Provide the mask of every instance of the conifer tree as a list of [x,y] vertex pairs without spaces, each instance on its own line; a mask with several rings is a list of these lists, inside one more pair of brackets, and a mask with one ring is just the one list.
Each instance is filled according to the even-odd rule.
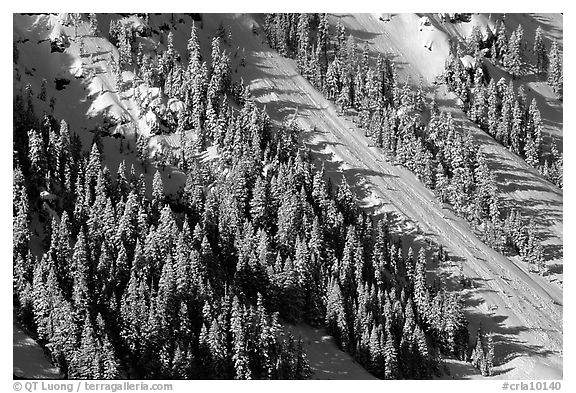
[[385,379],[398,379],[399,375],[398,363],[397,356],[397,351],[392,333],[392,331],[387,327],[386,334],[386,342],[384,348],[385,369],[385,373],[384,375]]
[[491,136],[495,137],[498,131],[499,118],[498,101],[498,96],[496,86],[496,84],[493,79],[491,79],[487,88],[488,92],[488,132]]
[[335,335],[336,341],[344,350],[348,350],[350,343],[348,333],[348,328],[345,315],[344,300],[341,292],[339,282],[335,281],[329,286],[330,289],[327,300],[326,313],[326,322],[328,331],[333,333]]
[[426,320],[428,312],[429,302],[429,294],[427,290],[426,279],[426,260],[424,248],[420,248],[416,262],[414,277],[414,301],[420,320]]
[[535,68],[537,73],[541,73],[548,69],[548,56],[544,42],[543,38],[543,34],[542,30],[539,25],[536,30],[535,35],[533,50],[536,60]]
[[497,26],[495,46],[496,46],[496,58],[502,62],[505,56],[508,51],[508,39],[506,33],[504,22],[501,20],[499,25]]
[[483,372],[485,361],[484,342],[483,344],[484,336],[483,331],[480,325],[477,331],[476,339],[476,343],[471,355],[471,362],[474,367],[478,368]]
[[95,332],[88,315],[86,317],[84,323],[81,337],[80,346],[71,360],[69,368],[69,377],[76,379],[98,379],[102,378],[102,372],[100,362],[100,353]]
[[306,72],[308,66],[309,44],[309,36],[310,32],[309,19],[308,14],[304,13],[300,13],[298,19],[298,45],[297,60],[298,68],[303,75],[306,77],[308,76]]
[[234,377],[236,379],[252,379],[252,375],[249,364],[249,357],[246,351],[247,343],[247,339],[245,329],[244,316],[244,312],[241,307],[238,298],[234,296],[232,307],[231,326],[233,338],[233,350],[232,359],[234,363],[234,368],[235,372]]
[[549,61],[547,77],[548,84],[552,87],[553,91],[556,93],[560,100],[562,100],[563,94],[563,64],[562,57],[559,50],[557,41],[553,40],[549,55]]
[[488,334],[486,338],[486,360],[485,362],[486,366],[486,370],[485,374],[488,376],[492,376],[493,375],[493,371],[494,363],[493,365],[494,357],[494,349],[493,334]]
[[329,33],[329,29],[328,18],[326,13],[322,13],[320,16],[320,20],[318,28],[318,39],[317,49],[320,56],[318,57],[320,64],[321,69],[323,75],[328,65],[328,55]]
[[163,210],[165,202],[164,187],[162,179],[160,172],[157,170],[155,171],[152,186],[152,197],[151,206],[154,213],[155,211],[155,217],[152,218],[153,221],[158,220],[160,211]]

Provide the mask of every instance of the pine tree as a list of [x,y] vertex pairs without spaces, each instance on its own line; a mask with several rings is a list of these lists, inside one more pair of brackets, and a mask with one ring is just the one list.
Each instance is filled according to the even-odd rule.
[[493,79],[491,79],[487,88],[488,92],[488,133],[493,137],[497,136],[499,120],[498,99],[496,84]]
[[514,106],[512,112],[512,125],[510,133],[510,137],[511,149],[515,154],[520,155],[522,151],[522,143],[525,139],[524,132],[524,115],[522,111],[518,100],[514,100]]
[[32,179],[37,186],[41,186],[45,179],[47,167],[47,159],[45,151],[45,147],[40,133],[35,130],[28,130],[29,150],[28,155],[30,162],[30,172],[33,174]]
[[30,234],[30,218],[27,193],[26,188],[22,186],[19,193],[19,198],[15,200],[13,206],[17,209],[16,213],[13,217],[13,259],[15,260],[19,256],[24,259],[29,248]]
[[336,53],[338,58],[344,49],[344,47],[346,40],[346,30],[342,22],[342,18],[338,18],[338,20],[336,24],[336,30],[335,34],[336,38],[335,46],[335,55]]
[[85,237],[83,229],[81,230],[75,245],[72,257],[70,272],[73,278],[73,284],[72,303],[75,309],[76,318],[82,321],[87,314],[92,299],[91,286],[91,269]]
[[318,28],[318,45],[317,49],[320,56],[319,55],[320,66],[323,74],[327,68],[328,64],[328,55],[329,33],[329,29],[328,18],[326,13],[322,13],[320,16],[320,20]]
[[486,362],[485,360],[486,368],[486,374],[487,376],[491,376],[493,375],[493,371],[494,363],[493,365],[494,357],[494,351],[493,334],[487,334],[486,341],[487,341],[486,346]]
[[428,312],[429,302],[430,302],[426,282],[426,260],[424,247],[419,250],[414,273],[414,301],[420,320],[426,320]]
[[136,355],[140,354],[143,349],[143,331],[147,325],[147,321],[150,309],[147,303],[149,298],[149,289],[139,273],[137,276],[135,267],[133,266],[130,273],[130,279],[122,297],[120,311],[122,321],[121,330],[121,336],[128,346],[132,354]]
[[156,221],[159,217],[159,213],[164,209],[165,204],[164,185],[163,184],[162,178],[159,171],[157,170],[155,171],[152,186],[152,198],[151,205],[153,213],[152,221]]
[[108,335],[104,335],[102,342],[101,352],[102,372],[102,379],[118,379],[120,375],[120,362],[116,355],[113,347],[109,339]]
[[545,45],[543,39],[543,34],[542,30],[539,25],[536,30],[535,35],[533,50],[536,59],[536,63],[535,65],[537,73],[541,73],[548,69],[548,56]]
[[523,30],[520,24],[517,29],[513,32],[508,43],[507,50],[504,59],[504,64],[508,69],[514,79],[520,76],[522,69],[523,63],[522,59],[521,46],[522,44]]
[[336,341],[340,347],[347,351],[350,347],[350,339],[348,333],[344,303],[339,283],[335,280],[329,287],[330,289],[327,300],[326,313],[326,322],[327,328],[330,333],[334,334]]
[[431,363],[430,354],[427,341],[423,331],[419,325],[416,325],[414,332],[414,336],[413,340],[416,348],[417,358],[418,359],[415,366],[416,372],[416,376],[421,379],[427,379],[430,377],[431,369]]
[[548,84],[552,87],[553,91],[556,93],[560,100],[562,100],[563,94],[563,64],[562,57],[559,50],[557,41],[553,40],[549,55],[549,61],[547,77]]
[[542,132],[543,126],[540,113],[535,99],[533,99],[530,105],[529,110],[528,119],[527,132],[532,138],[534,144],[532,158],[535,164],[539,164],[542,154]]
[[234,363],[234,368],[235,372],[234,377],[236,379],[252,379],[252,375],[249,364],[249,357],[246,351],[247,343],[247,339],[245,330],[244,313],[237,297],[235,296],[233,300],[231,322],[231,327],[233,338],[233,348],[232,359]]
[[508,51],[508,37],[507,39],[504,23],[502,20],[497,27],[496,36],[496,54],[495,58],[501,61],[504,59],[505,55]]
[[51,324],[53,328],[53,333],[49,340],[47,346],[51,351],[54,359],[64,372],[68,371],[69,364],[73,358],[77,347],[77,341],[78,331],[77,326],[73,318],[73,312],[70,303],[64,299],[59,291],[54,299],[54,307],[50,313]]
[[386,340],[384,348],[385,370],[384,375],[385,379],[398,379],[399,375],[398,363],[397,356],[398,356],[397,351],[391,329],[387,327],[386,332]]
[[381,345],[379,332],[381,331],[381,327],[374,324],[372,326],[369,342],[369,349],[370,357],[368,365],[371,372],[375,375],[379,377],[384,376],[385,365],[384,363],[385,359],[384,350]]
[[466,41],[466,52],[472,56],[476,57],[481,46],[483,41],[483,35],[481,30],[479,26],[474,26],[471,33],[468,37]]
[[512,104],[513,96],[508,95],[503,98],[501,115],[498,123],[498,127],[496,132],[495,139],[503,145],[507,147],[510,146],[510,139],[512,124],[512,110],[513,112]]
[[266,228],[268,226],[270,217],[270,199],[268,187],[268,183],[262,177],[258,177],[252,193],[252,198],[250,202],[250,214],[256,227],[261,226]]
[[309,45],[309,33],[310,35],[309,16],[305,13],[300,13],[298,19],[298,25],[297,29],[298,40],[297,63],[299,71],[306,77],[308,77],[307,72],[308,65]]
[[483,372],[483,366],[485,361],[484,342],[483,344],[484,336],[483,331],[481,325],[477,331],[476,339],[476,343],[471,355],[471,362],[474,367],[478,368]]
[[190,37],[187,44],[188,58],[189,64],[194,64],[195,67],[198,67],[200,59],[200,48],[199,41],[197,35],[196,28],[194,20],[191,27]]
[[70,363],[68,372],[70,378],[79,379],[98,379],[102,378],[102,371],[100,363],[100,352],[94,329],[88,315],[86,316],[80,342],[80,346],[74,355]]

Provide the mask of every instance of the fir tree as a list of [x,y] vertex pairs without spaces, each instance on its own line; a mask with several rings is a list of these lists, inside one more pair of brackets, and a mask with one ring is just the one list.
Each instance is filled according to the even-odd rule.
[[553,40],[549,55],[549,61],[547,77],[548,84],[549,84],[560,99],[562,99],[563,95],[563,64],[562,57],[559,50],[557,41]]
[[494,375],[493,374],[493,370],[494,364],[493,365],[494,357],[494,349],[493,334],[488,334],[486,338],[486,361],[485,359],[486,368],[485,375],[490,376]]
[[533,50],[536,59],[536,63],[535,65],[537,73],[541,73],[548,69],[548,56],[545,45],[543,39],[543,34],[542,30],[539,25],[536,30],[535,35]]

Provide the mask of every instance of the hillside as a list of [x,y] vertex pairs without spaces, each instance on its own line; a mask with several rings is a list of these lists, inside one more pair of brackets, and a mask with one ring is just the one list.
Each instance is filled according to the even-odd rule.
[[[344,176],[356,185],[358,195],[367,207],[381,212],[385,211],[398,213],[403,226],[414,229],[417,225],[426,236],[432,237],[463,261],[464,273],[477,283],[478,289],[469,294],[470,313],[474,316],[473,325],[481,324],[498,334],[497,354],[503,362],[502,370],[511,369],[501,378],[515,378],[516,368],[510,368],[506,362],[510,353],[538,359],[532,367],[537,370],[539,363],[561,365],[562,329],[556,325],[562,315],[562,289],[545,278],[528,274],[526,268],[513,259],[505,258],[484,245],[470,230],[467,224],[440,206],[432,194],[406,170],[386,162],[383,157],[351,122],[338,115],[336,107],[326,100],[302,77],[298,75],[293,61],[281,58],[259,42],[261,38],[245,33],[253,22],[249,17],[235,17],[230,20],[234,36],[240,36],[247,49],[247,60],[254,68],[247,67],[243,75],[246,81],[250,81],[254,96],[269,109],[276,110],[278,121],[297,112],[296,120],[304,130],[312,130],[315,125],[317,132],[305,132],[304,142],[334,176]],[[493,164],[510,163],[508,172],[502,176],[509,179],[509,173],[525,173],[521,191],[513,192],[515,206],[532,206],[526,201],[536,200],[544,207],[555,210],[544,216],[555,224],[540,223],[542,230],[552,231],[550,245],[562,244],[562,195],[557,188],[527,171],[525,165],[508,151],[493,142],[489,148],[500,156],[490,155]],[[434,71],[441,70],[442,54],[436,62],[436,69],[430,66],[430,59],[420,58],[418,47],[389,46],[395,42],[411,43],[405,38],[407,26],[416,27],[415,17],[400,15],[400,27],[383,23],[367,15],[360,15],[358,20],[346,17],[345,22],[351,19],[362,27],[349,24],[352,34],[367,32],[374,46],[386,41],[385,54],[394,48],[409,66],[405,70],[426,65],[422,75],[417,71],[407,74],[414,79],[421,75],[433,80]],[[377,35],[372,29],[375,25],[387,32]],[[456,275],[456,271],[448,269],[447,276]],[[562,263],[561,252],[558,260],[553,258],[554,263]],[[404,22],[404,18],[411,18],[409,22]]]
[[[520,209],[523,216],[532,218],[543,243],[545,260],[551,274],[543,276],[529,272],[528,265],[519,258],[504,256],[482,242],[469,224],[436,198],[411,171],[391,161],[356,124],[301,75],[295,61],[281,56],[265,42],[262,16],[242,14],[205,14],[197,28],[202,58],[210,58],[209,43],[222,25],[231,35],[221,46],[229,54],[232,79],[248,87],[255,102],[270,118],[275,128],[281,129],[288,119],[299,128],[298,144],[310,152],[312,166],[323,169],[334,185],[345,179],[362,209],[375,217],[391,217],[390,231],[416,247],[430,248],[430,253],[440,246],[450,254],[449,264],[432,259],[428,264],[428,280],[441,276],[448,290],[463,295],[472,344],[478,326],[492,333],[495,342],[494,379],[561,379],[563,356],[563,240],[563,192],[517,156],[490,137],[467,118],[458,106],[456,96],[436,80],[443,72],[452,42],[469,35],[473,26],[492,26],[498,15],[473,15],[470,23],[443,23],[437,15],[426,15],[431,24],[422,27],[418,14],[393,14],[390,21],[381,20],[379,14],[329,15],[331,29],[340,20],[358,43],[367,43],[373,59],[379,54],[391,59],[397,68],[399,81],[421,82],[428,98],[435,97],[441,110],[451,112],[458,133],[470,134],[485,154],[504,206]],[[138,138],[147,137],[147,155],[153,164],[155,155],[184,150],[177,133],[155,131],[161,121],[159,113],[178,115],[185,102],[164,96],[158,88],[144,84],[134,87],[135,73],[126,69],[121,72],[124,90],[120,91],[110,58],[119,59],[119,49],[106,38],[107,34],[93,35],[86,20],[73,27],[67,15],[56,15],[14,15],[14,41],[18,43],[19,59],[15,68],[14,95],[29,83],[35,93],[41,91],[42,79],[47,81],[46,100],[34,99],[36,117],[47,111],[58,119],[66,119],[71,130],[78,132],[85,150],[89,150],[95,132],[102,134],[103,163],[115,173],[121,162],[144,178],[147,196],[152,195],[155,167],[143,164],[138,157]],[[371,377],[323,331],[301,324],[294,328],[297,337],[301,337],[315,379],[366,379]],[[98,30],[107,33],[112,19],[151,29],[151,35],[135,39],[149,55],[166,49],[164,29],[173,32],[173,47],[183,60],[186,56],[193,16],[153,14],[145,23],[142,17],[107,15],[98,18]],[[562,106],[546,83],[528,77],[513,82],[523,85],[538,102],[544,122],[544,140],[548,145],[553,138],[562,151]],[[557,38],[562,46],[562,17],[550,15],[511,15],[505,20],[512,25],[522,22],[530,40],[537,25],[543,26],[547,38]],[[166,194],[175,199],[187,183],[187,171],[173,164],[157,165]],[[446,361],[448,371],[443,378],[483,378],[466,363],[452,359]],[[194,158],[210,166],[221,158],[223,150],[214,143],[207,149],[195,152]],[[51,52],[50,40],[57,37],[69,44],[63,52]],[[182,130],[188,141],[198,140],[197,130],[192,127]],[[473,282],[472,288],[462,288],[461,273]],[[47,104],[52,96],[55,100],[53,109]],[[63,87],[58,80],[69,81]],[[39,258],[43,251],[36,247]]]

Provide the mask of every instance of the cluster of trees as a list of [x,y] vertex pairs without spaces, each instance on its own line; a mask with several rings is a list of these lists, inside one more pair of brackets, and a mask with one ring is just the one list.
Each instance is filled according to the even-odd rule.
[[546,267],[544,259],[542,243],[537,233],[536,228],[532,220],[527,220],[523,218],[518,210],[512,209],[504,220],[499,220],[495,222],[484,222],[482,228],[482,238],[484,242],[500,252],[506,252],[519,255],[525,261],[529,263],[530,271],[537,272],[542,274],[546,272]]
[[379,222],[361,211],[346,180],[334,188],[323,172],[315,170],[307,153],[298,148],[298,130],[289,123],[272,132],[269,120],[244,91],[239,101],[229,104],[225,53],[220,52],[216,38],[210,67],[201,62],[193,29],[187,75],[198,80],[190,86],[185,83],[167,82],[184,69],[170,44],[162,55],[143,62],[151,77],[145,81],[183,99],[187,106],[170,131],[179,133],[187,125],[195,128],[204,143],[195,145],[194,152],[211,143],[220,147],[219,162],[203,164],[187,147],[185,137],[177,164],[187,177],[185,188],[175,196],[165,196],[162,175],[156,170],[150,191],[143,176],[122,162],[114,175],[107,167],[99,134],[95,134],[90,153],[84,151],[79,137],[65,124],[46,114],[41,122],[35,118],[32,90],[15,98],[13,224],[14,302],[19,318],[38,338],[69,378],[285,378],[309,378],[310,370],[301,342],[285,332],[280,321],[326,325],[341,347],[350,352],[376,375],[386,378],[428,378],[435,371],[439,353],[465,358],[469,333],[459,299],[442,288],[427,286],[425,250],[421,249],[416,257],[388,232],[386,219]]
[[[290,337],[282,342],[278,317],[266,310],[277,310],[286,321],[326,322],[344,348],[367,356],[376,375],[390,377],[428,377],[433,370],[434,350],[437,346],[449,354],[465,354],[467,339],[466,323],[457,299],[443,291],[432,292],[426,287],[424,250],[415,262],[410,252],[404,260],[401,246],[392,244],[385,229],[380,229],[376,242],[372,243],[371,219],[360,214],[349,188],[344,182],[333,197],[322,177],[298,154],[283,162],[275,154],[267,177],[256,171],[256,180],[248,183],[247,163],[238,162],[211,184],[203,184],[203,170],[196,161],[180,200],[171,208],[166,202],[159,171],[153,179],[152,199],[147,199],[143,176],[136,176],[133,167],[128,177],[123,163],[113,181],[95,142],[88,157],[77,148],[59,148],[71,137],[64,121],[56,132],[53,122],[48,123],[48,146],[36,132],[30,132],[27,165],[15,164],[14,237],[15,298],[22,320],[35,331],[68,377],[91,378],[115,378],[124,372],[131,376],[191,378],[296,378],[310,375],[301,347]],[[43,238],[48,250],[39,259],[29,251],[33,216],[45,222]],[[59,198],[50,206],[38,207],[40,189],[48,189]],[[33,175],[42,161],[48,172],[40,178]],[[408,362],[410,372],[398,367],[399,361]]]
[[[469,37],[467,37],[463,47],[457,47],[458,57],[460,58],[464,55],[470,55],[478,60],[484,57],[492,59],[493,64],[503,66],[515,79],[526,73],[530,67],[538,74],[546,73],[548,83],[561,101],[563,94],[563,79],[562,60],[557,41],[553,39],[548,52],[544,40],[542,28],[538,26],[535,32],[533,47],[528,49],[528,44],[524,39],[524,30],[521,24],[507,36],[504,20],[499,20],[493,32],[488,25],[484,31],[478,26],[474,27]],[[532,58],[533,63],[527,61],[528,56]]]
[[[402,125],[402,119],[394,109],[388,111],[388,116],[379,127],[371,120],[367,128],[377,144],[394,157],[396,161],[410,169],[429,188],[433,190],[440,201],[449,203],[460,216],[465,218],[475,228],[479,231],[484,242],[500,252],[520,255],[522,259],[530,264],[530,270],[542,273],[546,272],[542,243],[536,232],[534,224],[527,225],[518,210],[504,212],[500,205],[494,176],[488,167],[484,154],[473,142],[470,135],[464,136],[456,131],[450,114],[438,112],[432,103],[429,123],[425,128],[414,123]],[[375,112],[374,116],[379,120],[381,115]],[[503,220],[502,214],[507,214]]]
[[546,266],[543,257],[543,247],[537,233],[534,222],[525,220],[517,210],[511,210],[503,223],[503,233],[505,234],[507,246],[512,248],[517,253],[526,261],[530,264],[530,270],[542,273],[546,272]]
[[[450,114],[439,112],[434,102],[427,108],[421,83],[414,91],[407,82],[399,87],[392,62],[377,57],[375,69],[371,64],[368,48],[364,47],[361,56],[352,35],[346,40],[346,30],[338,20],[334,42],[329,39],[327,14],[267,14],[265,21],[266,36],[270,45],[284,55],[295,57],[301,73],[343,109],[352,108],[357,114],[355,121],[373,140],[399,163],[414,172],[423,183],[435,192],[440,201],[450,203],[458,214],[466,219],[483,233],[483,237],[501,251],[513,235],[503,223],[494,177],[487,165],[483,152],[474,144],[470,135],[463,135],[456,131]],[[462,93],[469,104],[469,115],[496,138],[505,141],[513,150],[525,155],[528,162],[538,162],[540,169],[549,179],[562,186],[562,158],[553,144],[551,157],[542,161],[542,120],[534,100],[528,108],[525,95],[521,87],[517,99],[512,84],[492,81],[486,88],[485,73],[479,60],[471,70],[466,69],[460,61],[452,56],[448,62],[446,79],[453,89]],[[484,47],[494,46],[501,57],[511,57],[505,53],[511,47],[521,46],[523,33],[521,26],[514,35],[513,45],[484,40],[479,29],[475,29],[468,41],[468,50],[477,56]],[[539,240],[535,237],[533,251],[519,253],[523,258],[539,266],[544,264]],[[428,108],[430,112],[430,121],[425,125],[421,115]],[[521,245],[510,247],[510,251],[524,249]],[[327,64],[324,72],[321,64]]]
[[448,294],[442,287],[428,288],[426,281],[426,257],[424,249],[420,249],[416,258],[410,248],[407,255],[403,257],[401,241],[393,242],[389,239],[387,223],[382,221],[377,224],[375,243],[370,244],[371,255],[364,256],[367,250],[356,227],[349,227],[341,261],[337,262],[327,286],[326,324],[328,329],[335,337],[341,348],[354,354],[359,363],[378,377],[387,379],[408,378],[428,378],[437,371],[440,353],[461,359],[467,359],[468,337],[467,322],[463,315],[459,299],[453,294]]
[[425,185],[434,191],[440,201],[450,203],[458,214],[474,224],[486,220],[493,221],[499,218],[500,210],[494,177],[487,165],[483,152],[474,144],[470,135],[463,135],[456,131],[452,117],[449,113],[438,112],[432,104],[429,123],[425,125],[414,118],[410,119],[404,113],[415,110],[413,104],[406,106],[402,105],[399,110],[388,108],[388,114],[375,112],[371,118],[368,129],[376,144],[394,157],[396,161],[414,172]]
[[389,59],[378,57],[375,65],[371,63],[367,44],[360,53],[355,40],[351,35],[346,36],[346,29],[339,20],[334,36],[335,40],[330,40],[330,36],[327,14],[303,14],[267,14],[265,18],[265,31],[269,45],[283,55],[296,58],[299,72],[330,99],[339,104],[343,110],[352,109],[367,113],[375,108],[380,108],[400,97],[393,96],[396,83],[395,72]]
[[[549,180],[559,187],[563,187],[563,159],[553,142],[548,153],[544,151],[542,131],[543,127],[541,116],[535,99],[529,104],[522,84],[515,93],[512,79],[507,85],[504,77],[498,81],[492,79],[484,66],[477,49],[491,44],[497,54],[503,52],[499,49],[503,44],[493,37],[490,44],[491,34],[485,41],[478,27],[468,39],[467,51],[476,55],[476,60],[471,67],[465,67],[459,55],[450,55],[447,61],[444,76],[449,88],[460,97],[468,117],[499,142],[524,159],[530,165],[537,169]],[[537,32],[534,49],[537,61],[536,67],[541,68],[548,64],[548,60],[541,37],[541,32]],[[548,75],[561,73],[562,67],[556,44],[554,44],[549,58],[556,60],[550,62]],[[507,44],[507,48],[524,45],[512,45],[512,38],[522,37],[520,25]],[[497,31],[504,31],[502,26]]]
[[[220,37],[216,36],[212,39],[211,54],[211,63],[203,62],[195,26],[193,23],[190,38],[188,42],[187,65],[183,63],[173,44],[173,32],[169,32],[167,37],[166,50],[158,55],[144,52],[140,45],[138,49],[135,71],[135,88],[143,83],[149,87],[156,87],[160,89],[160,94],[183,103],[184,110],[175,112],[167,111],[163,113],[155,112],[167,131],[181,134],[190,129],[194,130],[197,137],[193,148],[198,151],[204,149],[209,138],[222,143],[223,130],[214,124],[218,116],[225,116],[220,113],[232,111],[227,103],[228,98],[245,94],[236,92],[237,84],[232,83],[230,54],[220,48]],[[140,107],[141,113],[147,111],[147,104],[136,94],[137,103]],[[218,132],[218,135],[208,134]]]
[[132,65],[133,61],[133,56],[137,48],[135,44],[137,35],[135,30],[129,25],[124,24],[119,20],[112,19],[110,22],[108,38],[110,42],[118,48],[119,56],[119,62],[121,67],[128,67]]
[[[359,113],[354,121],[382,148],[398,162],[414,172],[426,186],[437,191],[440,200],[452,203],[458,213],[473,221],[488,218],[493,221],[499,217],[498,202],[493,178],[485,163],[482,153],[473,143],[469,136],[463,136],[455,130],[451,116],[437,111],[433,102],[431,112],[431,119],[427,125],[423,124],[420,114],[427,109],[421,84],[416,90],[411,90],[407,82],[399,87],[393,65],[388,59],[377,58],[374,68],[371,63],[367,45],[360,55],[356,44],[351,34],[346,41],[346,31],[340,21],[336,27],[336,42],[329,40],[327,18],[325,14],[268,14],[266,18],[266,33],[271,46],[288,55],[295,55],[299,63],[305,64],[316,57],[312,54],[318,52],[323,55],[319,64],[328,64],[326,73],[305,74],[306,67],[301,67],[301,72],[306,76],[330,98],[345,108],[353,108]],[[308,53],[297,49],[302,47],[309,48]],[[319,82],[315,82],[315,74],[320,76]],[[332,75],[337,83],[332,82]]]
[[[522,25],[518,25],[516,29],[507,37],[506,28],[503,20],[500,20],[493,32],[487,25],[485,34],[479,26],[475,26],[472,30],[470,36],[466,39],[464,51],[458,53],[464,55],[468,54],[476,58],[485,57],[491,58],[494,62],[506,68],[510,73],[514,79],[522,75],[525,71],[526,62],[525,57],[526,44],[524,41],[524,31]],[[537,48],[541,51],[543,49]]]
[[[23,165],[15,157],[14,199],[14,295],[22,321],[37,334],[41,343],[46,345],[61,370],[70,378],[115,378],[122,375],[151,378],[306,378],[310,372],[301,344],[283,333],[276,314],[268,312],[261,299],[251,303],[236,282],[235,257],[218,258],[221,240],[216,223],[226,215],[192,220],[194,231],[190,230],[188,214],[175,211],[167,204],[160,175],[155,173],[151,200],[147,198],[143,175],[137,177],[133,166],[128,177],[123,163],[114,178],[103,164],[98,143],[94,143],[89,155],[83,154],[75,136],[71,136],[65,121],[58,128],[53,118],[28,133]],[[46,250],[40,258],[30,251],[32,238],[41,238]],[[203,200],[178,204],[197,209]],[[41,190],[55,197],[48,202]],[[19,152],[25,146],[15,145]]]

